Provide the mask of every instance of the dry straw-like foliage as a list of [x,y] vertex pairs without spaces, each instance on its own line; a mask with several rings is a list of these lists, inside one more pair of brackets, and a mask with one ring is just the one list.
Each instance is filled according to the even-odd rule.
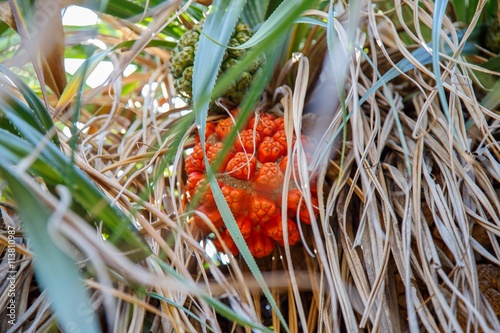
[[[349,31],[349,17],[340,4],[335,8],[341,13],[333,22],[337,35],[334,68],[326,46],[326,29],[313,27],[300,55],[296,53],[278,72],[263,97],[269,106],[284,113],[287,132],[314,135],[319,143],[308,166],[305,158],[294,181],[304,188],[309,186],[308,169],[318,174],[319,218],[303,231],[303,245],[285,249],[257,262],[291,332],[395,332],[500,331],[499,267],[500,263],[500,203],[498,190],[500,182],[499,112],[480,103],[484,93],[475,76],[485,58],[468,58],[462,55],[463,44],[457,36],[459,27],[445,15],[440,39],[449,51],[440,58],[440,80],[436,80],[433,68],[412,53],[419,48],[429,48],[423,32],[432,29],[433,2],[394,1],[394,10],[380,11],[376,2],[366,1],[361,8],[357,30]],[[111,58],[118,66],[117,74],[131,61],[147,69],[94,89],[87,89],[83,94],[76,150],[61,132],[64,151],[99,187],[113,203],[132,218],[155,254],[137,265],[96,236],[95,230],[68,208],[68,197],[62,188],[58,198],[40,192],[39,197],[57,213],[50,227],[72,254],[77,247],[80,267],[93,273],[84,283],[93,293],[92,300],[109,332],[138,332],[147,327],[152,332],[251,332],[216,313],[213,298],[229,305],[240,319],[263,324],[279,332],[283,327],[242,258],[229,256],[227,264],[207,253],[206,246],[188,222],[191,215],[185,199],[184,151],[193,145],[194,119],[187,106],[178,108],[168,65],[169,51],[147,46],[151,33],[111,17],[102,16],[122,37],[98,35],[94,38],[112,45],[138,37],[130,52],[115,53]],[[16,269],[18,308],[17,326],[9,331],[54,331],[54,321],[46,294],[37,290],[30,251],[18,243]],[[400,73],[360,103],[371,87],[403,58],[414,68]],[[4,224],[18,226],[20,222],[15,207],[3,202],[0,207]],[[168,23],[177,7],[175,2],[152,22],[152,31]],[[8,283],[0,284],[0,309],[6,305]],[[63,108],[58,115],[59,122],[71,125]],[[402,10],[413,12],[413,24],[407,24]],[[444,88],[447,107],[439,100],[439,83]],[[327,12],[315,11],[306,14],[320,18],[329,18]],[[0,234],[1,251],[7,251],[7,237]],[[27,180],[34,192],[40,189],[36,179]],[[0,270],[0,281],[6,281],[7,270]],[[471,33],[473,24],[462,41]],[[15,237],[23,238],[22,230]]]

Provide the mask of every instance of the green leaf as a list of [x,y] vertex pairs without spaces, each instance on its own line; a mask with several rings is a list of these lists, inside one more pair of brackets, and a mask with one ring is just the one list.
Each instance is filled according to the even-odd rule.
[[256,329],[263,332],[272,333],[273,331],[268,328],[249,320],[246,316],[239,315],[229,307],[223,303],[201,290],[195,285],[186,280],[184,277],[177,273],[174,269],[164,262],[156,258],[156,262],[163,268],[163,270],[173,277],[187,285],[191,285],[190,288],[192,290],[193,294],[197,295],[215,309],[215,311],[227,319],[240,325],[245,326]]
[[466,4],[466,11],[467,17],[465,23],[469,23],[471,22],[473,17],[475,14],[477,6],[479,2],[479,0],[467,0],[469,1],[464,1]]
[[268,6],[266,15],[266,19],[269,18],[272,13],[284,2],[287,2],[284,0],[270,0]]
[[[149,297],[157,299],[162,301],[180,310],[198,322],[202,325],[206,325],[204,321],[198,316],[181,305],[157,293],[153,292],[146,293]],[[214,332],[214,331],[213,327],[208,326],[206,327],[209,331]]]
[[[193,107],[196,113],[198,126],[203,115],[208,110],[209,100],[218,75],[218,69],[220,68],[225,50],[235,26],[244,4],[243,0],[230,1],[226,0],[214,1],[213,7],[213,11],[209,14],[203,27],[203,34],[200,35],[198,46],[194,61],[193,80]],[[201,137],[204,137],[204,133],[201,133]]]
[[[31,154],[36,148],[40,148],[39,162],[50,161],[46,167],[59,174],[70,191],[74,200],[88,211],[98,221],[103,221],[103,232],[110,235],[108,240],[123,251],[130,252],[129,257],[136,262],[142,260],[150,254],[150,249],[131,222],[117,207],[110,205],[109,201],[104,195],[87,177],[83,172],[79,169],[53,144],[18,115],[15,111],[20,108],[15,99],[9,100],[10,104],[4,99],[0,99],[0,108],[8,120],[31,147],[31,149],[14,151],[20,160],[28,156],[23,154],[27,153]],[[30,169],[31,173],[38,170]],[[42,147],[37,147],[42,143]]]
[[[33,118],[33,122],[35,122],[38,127],[41,134],[47,134],[50,130],[54,128],[54,124],[51,116],[45,106],[39,98],[28,85],[23,82],[20,78],[7,68],[0,64],[0,72],[4,73],[17,87],[21,93],[28,104],[29,108],[29,113],[33,113],[36,118],[36,122]],[[60,143],[58,137],[54,133],[51,137],[52,142],[59,147]],[[31,118],[28,114],[27,116]]]
[[[263,291],[264,295],[282,323],[284,327],[288,332],[288,327],[283,316],[270,291],[255,260],[250,252],[238,226],[230,210],[212,171],[213,169],[217,169],[218,160],[210,171],[209,182],[218,208],[232,239],[233,239],[251,272],[254,277]],[[262,75],[258,76],[246,95],[241,105],[241,115],[236,119],[236,123],[234,127],[225,139],[224,148],[219,159],[222,160],[226,150],[230,147],[232,147],[238,132],[246,122],[249,115],[253,113],[253,107],[260,97],[265,87],[270,76],[278,61],[278,57],[280,54],[280,48],[276,48],[270,53],[266,64],[264,67]]]
[[327,23],[323,21],[319,20],[315,18],[309,17],[300,17],[294,22],[299,23],[314,25],[319,26],[325,28],[327,27]]
[[[494,75],[480,71],[474,71],[476,76],[482,85],[487,89],[492,89],[494,84],[498,81],[498,74]],[[500,56],[496,56],[481,64],[480,66],[491,71],[496,71],[494,72],[500,73]]]
[[431,43],[432,53],[432,60],[433,70],[440,100],[443,110],[451,126],[451,120],[449,114],[449,109],[445,91],[441,80],[440,59],[439,53],[440,51],[440,45],[442,28],[442,24],[444,17],[448,0],[436,0],[435,4],[435,8],[433,13],[432,30],[432,39]]
[[[220,96],[242,72],[253,64],[257,58],[267,51],[274,49],[276,45],[280,45],[289,33],[290,29],[301,13],[308,9],[314,8],[317,1],[303,2],[296,3],[294,0],[289,2],[284,2],[264,24],[268,27],[263,26],[268,32],[268,36],[261,36],[263,42],[255,43],[251,41],[253,37],[246,43],[251,42],[253,46],[238,63],[237,65],[231,68],[219,78],[213,92],[213,96]],[[281,15],[279,17],[273,15]],[[263,29],[261,28],[257,33]]]
[[[22,159],[30,155],[33,151],[34,147],[24,140],[5,130],[0,128],[0,156],[14,165],[20,163]],[[42,177],[47,184],[55,185],[62,184],[64,180],[60,174],[50,167],[51,162],[46,160],[40,156],[30,165],[30,171],[34,174]]]
[[40,134],[45,135],[46,131],[33,111],[25,105],[18,100],[14,95],[10,93],[11,92],[7,90],[0,93],[0,105],[4,106],[10,106],[15,113],[34,129],[38,131]]
[[481,104],[484,107],[490,110],[493,110],[497,108],[500,104],[500,80],[497,80],[493,87],[492,88],[486,96],[482,99]]
[[85,82],[88,77],[97,66],[114,48],[110,48],[110,49],[97,53],[92,56],[84,61],[84,62],[78,69],[69,81],[60,98],[59,99],[55,108],[55,115],[59,114],[63,110],[69,105],[80,88],[81,84]]
[[[77,330],[88,332],[99,332],[98,319],[90,305],[90,298],[82,283],[78,272],[79,270],[74,261],[63,250],[56,246],[49,231],[47,222],[51,219],[51,213],[47,206],[41,205],[41,200],[33,194],[33,189],[25,183],[21,175],[13,171],[13,165],[7,163],[5,159],[0,159],[0,174],[11,190],[11,195],[19,208],[19,212],[34,254],[34,265],[37,279],[41,286],[48,294],[53,309],[63,330],[67,332],[73,332]],[[33,181],[32,186],[40,186]]]
[[[336,97],[340,103],[342,111],[343,124],[342,127],[342,145],[340,165],[341,173],[343,168],[346,151],[347,133],[347,122],[350,117],[347,110],[345,102],[345,93],[343,88],[344,86],[345,74],[347,67],[345,50],[341,47],[335,47],[336,43],[338,43],[337,33],[334,26],[335,19],[334,16],[334,8],[333,1],[330,0],[328,15],[327,34],[328,53],[330,60],[332,70],[333,82],[337,89],[336,93]],[[330,145],[334,143],[333,139],[337,137],[336,134],[328,144]],[[341,66],[335,64],[339,63],[336,58],[340,59]],[[349,14],[353,12],[352,7],[350,7]],[[342,69],[342,61],[345,63]],[[339,175],[339,180],[341,179],[341,175]],[[359,20],[357,18],[355,22]],[[340,69],[338,72],[337,68]],[[352,29],[352,24],[350,26]]]
[[0,21],[0,35],[2,34],[9,29],[11,28],[6,24],[6,23],[2,21],[1,23]]
[[466,8],[467,10],[466,2],[462,0],[452,0],[453,5],[455,9],[455,12],[457,16],[458,20],[465,23],[467,20],[467,13]]
[[[455,9],[455,13],[459,21],[468,25],[470,24],[477,10],[479,4],[479,0],[466,0],[468,1],[460,0],[452,0],[453,6]],[[485,16],[488,17],[496,15],[498,6],[498,0],[487,0],[482,10],[481,15],[479,19],[480,22],[485,20]]]
[[80,4],[79,5],[93,10],[120,18],[127,19],[136,18],[131,21],[141,18],[144,14],[149,15],[149,11],[153,12],[156,8],[153,8],[160,5],[165,2],[161,0],[135,1],[125,0],[113,0],[101,1],[91,0],[87,0]]
[[266,19],[267,9],[268,9],[270,0],[251,0],[247,2],[244,8],[242,15],[243,20],[249,24],[253,27],[264,21]]
[[281,3],[278,7],[262,25],[256,33],[246,42],[238,47],[234,47],[237,49],[244,49],[252,47],[266,40],[268,41],[277,32],[281,32],[278,27],[282,28],[288,26],[298,17],[301,12],[297,15],[297,8],[314,8],[314,3],[317,1],[312,1],[309,3],[304,4],[304,1],[300,0],[289,0]]

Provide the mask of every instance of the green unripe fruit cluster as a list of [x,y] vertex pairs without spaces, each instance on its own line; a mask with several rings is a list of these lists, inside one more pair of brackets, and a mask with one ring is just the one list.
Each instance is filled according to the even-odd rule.
[[[180,38],[177,45],[171,53],[170,70],[174,78],[174,85],[178,94],[188,100],[192,99],[192,85],[194,60],[203,22],[200,23],[189,30]],[[218,71],[219,76],[238,64],[239,60],[244,56],[247,51],[243,49],[234,49],[249,40],[253,34],[252,29],[246,23],[239,21],[236,26],[224,55],[221,67]],[[262,63],[265,61],[262,55],[253,65],[240,75],[237,79],[221,97],[226,99],[235,104],[239,104],[244,96],[254,77],[258,72]]]

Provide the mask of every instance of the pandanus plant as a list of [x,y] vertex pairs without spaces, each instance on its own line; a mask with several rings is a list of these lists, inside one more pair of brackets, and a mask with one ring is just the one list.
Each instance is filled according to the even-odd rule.
[[[499,313],[499,159],[498,1],[354,1],[248,0],[186,1],[136,0],[80,1],[76,4],[98,15],[91,26],[75,26],[61,19],[71,2],[9,0],[0,4],[0,206],[2,267],[8,267],[9,283],[0,284],[0,315],[12,314],[6,305],[16,303],[13,320],[2,324],[0,331],[63,331],[242,332],[467,331],[500,331]],[[107,64],[114,69],[99,85],[90,84],[89,73],[101,73]],[[65,70],[72,62],[84,62],[76,72]]]

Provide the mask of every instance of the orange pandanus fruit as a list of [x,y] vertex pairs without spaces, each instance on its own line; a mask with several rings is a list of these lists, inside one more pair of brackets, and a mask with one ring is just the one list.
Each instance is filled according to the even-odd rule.
[[[207,159],[210,164],[219,163],[216,171],[216,177],[222,193],[249,248],[253,256],[260,258],[270,255],[277,246],[284,246],[285,238],[284,225],[287,230],[287,242],[290,246],[298,243],[301,237],[297,223],[312,223],[311,211],[317,217],[318,213],[316,192],[311,192],[312,211],[308,209],[302,193],[290,181],[290,189],[287,198],[287,216],[282,216],[282,190],[285,179],[284,175],[288,159],[287,152],[287,138],[283,129],[284,119],[267,113],[252,117],[238,134],[232,147],[224,150],[225,140],[234,128],[237,111],[231,111],[232,116],[207,123],[207,134],[205,138]],[[192,219],[194,227],[204,235],[211,233],[214,227],[218,229],[220,237],[213,241],[219,251],[229,250],[234,255],[238,254],[238,249],[224,224],[205,176],[206,166],[199,135],[195,135],[196,144],[185,160],[185,169],[188,175],[186,186],[188,201],[196,204],[196,213]],[[207,225],[207,218],[211,221],[211,226]],[[294,137],[291,144],[295,144]],[[308,139],[301,137],[303,141]]]

